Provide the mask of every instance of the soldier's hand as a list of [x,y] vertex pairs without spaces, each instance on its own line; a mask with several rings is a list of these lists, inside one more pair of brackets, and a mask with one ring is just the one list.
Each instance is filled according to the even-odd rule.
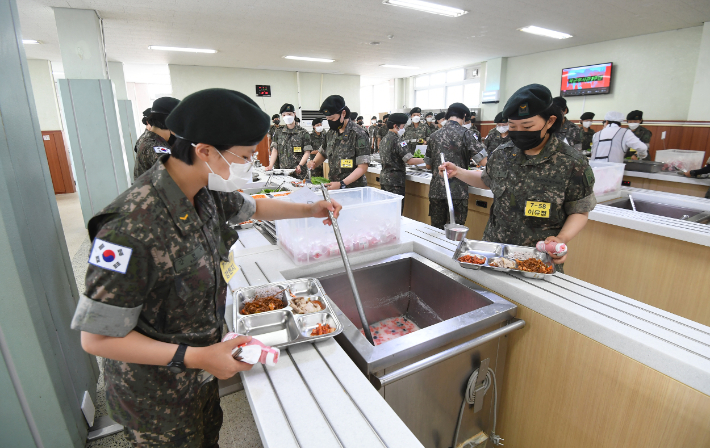
[[331,182],[327,184],[327,189],[330,190],[339,190],[340,188],[341,187],[339,182]]
[[439,166],[439,172],[442,177],[445,170],[448,174],[448,178],[453,178],[457,176],[459,172],[459,168],[457,166],[450,162],[444,162],[443,164]]
[[307,163],[307,165],[308,169],[313,170],[315,168],[315,164],[314,160],[309,160]]
[[[566,259],[568,254],[566,252],[564,256],[559,257],[553,254],[549,254],[554,264],[562,264],[564,263]],[[559,243],[565,243],[566,245],[565,241],[554,236],[550,236],[545,239],[545,243],[552,241]]]
[[329,217],[328,212],[329,211],[333,212],[334,218],[339,218],[339,213],[343,206],[336,201],[331,199],[331,202],[325,201],[326,200],[319,201],[311,205],[312,209],[312,216],[318,218],[327,218],[322,222],[327,225],[333,225]]
[[274,165],[270,165],[266,167],[265,170],[266,171],[272,171],[274,167],[272,166]]
[[199,356],[201,361],[194,367],[203,369],[210,373],[219,379],[225,380],[231,378],[239,372],[250,370],[253,366],[247,363],[236,361],[232,356],[232,350],[238,346],[248,342],[252,339],[251,336],[239,336],[237,338],[215,344],[207,347],[201,348],[201,352]]
[[300,165],[296,165],[298,166],[295,169],[295,173],[297,174],[301,174],[302,170]]

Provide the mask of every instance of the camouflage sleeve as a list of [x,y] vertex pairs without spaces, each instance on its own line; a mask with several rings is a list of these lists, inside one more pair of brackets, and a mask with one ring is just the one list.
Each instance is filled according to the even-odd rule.
[[368,140],[363,131],[362,133],[358,132],[356,137],[355,144],[355,153],[356,157],[355,162],[356,165],[365,164],[369,164],[370,160],[370,148]]
[[572,169],[570,180],[566,189],[564,207],[565,211],[568,215],[578,213],[585,213],[593,210],[596,205],[596,199],[593,189],[595,180],[593,171],[586,160],[581,159],[576,161]]
[[302,150],[305,152],[313,151],[313,147],[312,149],[310,134],[307,131],[303,130],[301,134],[302,134],[302,140],[301,144],[302,146]]
[[217,193],[221,205],[222,211],[226,220],[232,220],[233,217],[235,222],[243,222],[248,220],[253,216],[256,211],[256,204],[254,198],[241,192],[227,193],[219,192]]
[[410,160],[413,156],[406,144],[402,145],[402,143],[407,143],[400,139],[396,139],[394,142],[394,153],[406,163]]
[[468,133],[468,132],[464,135],[467,140],[465,143],[471,159],[478,165],[482,160],[488,156],[484,145],[475,136],[474,132]]
[[[94,240],[94,245],[109,243],[112,249],[119,247],[128,253],[127,266],[125,273],[108,269],[89,263],[85,281],[85,292],[81,296],[71,323],[71,329],[113,337],[124,337],[136,327],[146,298],[157,280],[158,272],[151,250],[138,240],[108,227],[101,228]],[[100,247],[92,247],[91,256],[103,257]]]
[[431,166],[432,166],[432,156],[434,153],[433,148],[434,150],[435,142],[433,139],[429,138],[427,141],[427,148],[425,154],[424,161],[426,165]]

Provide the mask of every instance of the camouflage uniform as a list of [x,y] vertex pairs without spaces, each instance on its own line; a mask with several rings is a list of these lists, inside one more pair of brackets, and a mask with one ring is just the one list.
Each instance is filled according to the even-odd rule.
[[[364,129],[352,121],[349,120],[342,135],[338,130],[328,130],[325,136],[326,144],[318,151],[329,161],[329,180],[332,182],[339,182],[347,177],[356,169],[358,165],[364,163],[369,164],[370,158],[370,149],[368,143],[368,136]],[[348,185],[348,188],[364,187],[368,186],[365,174],[361,178]]]
[[[447,121],[444,127],[433,133],[429,139],[424,163],[432,167],[432,179],[430,185],[429,196],[430,202],[429,215],[434,227],[443,228],[449,219],[448,208],[444,180],[440,175],[438,169],[441,163],[441,154],[443,153],[446,161],[451,162],[464,169],[468,169],[472,160],[477,163],[487,156],[484,146],[477,140],[473,138],[474,134],[455,121]],[[455,219],[458,224],[465,224],[468,212],[468,200],[469,196],[468,185],[459,179],[454,178],[449,180],[452,198],[454,205]]]
[[[326,132],[322,131],[319,136],[315,131],[310,134],[310,139],[312,150],[310,157],[310,161],[314,159],[318,152],[318,151],[325,142],[325,138]],[[323,177],[324,175],[323,167],[322,165],[310,171],[312,176]]]
[[387,135],[388,131],[388,129],[385,121],[379,129],[376,134],[376,137],[383,138]]
[[376,125],[372,125],[368,128],[368,132],[370,140],[370,146],[374,152],[378,151],[377,136],[379,129],[380,128]]
[[495,149],[511,140],[509,135],[506,137],[502,137],[501,133],[495,128],[492,128],[489,132],[483,143],[486,148],[487,153],[490,155]]
[[170,154],[170,145],[162,137],[155,133],[147,130],[142,139],[138,143],[138,149],[134,169],[134,180],[135,180],[152,167],[162,154]]
[[269,138],[273,141],[273,137],[276,130],[281,128],[285,126],[272,124],[269,129],[268,134]]
[[428,122],[426,123],[429,128],[430,134],[438,130],[438,127],[435,121],[430,123]]
[[[87,270],[85,294],[81,295],[71,328],[112,337],[123,337],[134,330],[152,339],[173,344],[183,343],[189,346],[204,347],[220,342],[224,320],[226,289],[218,263],[228,260],[229,249],[239,236],[224,223],[231,217],[239,222],[249,219],[256,210],[255,200],[243,194],[213,192],[204,187],[197,193],[192,206],[165,168],[166,155],[108,206],[89,221],[88,230],[95,247]],[[222,417],[219,401],[217,381],[206,372],[190,369],[176,375],[165,366],[144,365],[104,359],[104,375],[109,416],[127,428],[126,436],[135,442],[154,442],[157,446],[184,447],[217,446]],[[122,250],[131,249],[123,273],[94,265],[95,250],[101,251],[104,244],[123,246]]]
[[[594,175],[586,158],[578,151],[563,142],[554,134],[536,157],[529,158],[511,142],[500,147],[490,156],[481,180],[493,191],[494,200],[483,238],[486,241],[533,247],[538,242],[550,236],[557,236],[570,214],[590,212],[596,206],[596,199],[593,191]],[[549,218],[531,216],[526,216],[526,210],[529,206],[531,212],[547,209]],[[536,209],[528,201],[542,204]]]
[[149,131],[146,128],[143,133],[137,140],[134,147],[134,153],[136,153],[137,154],[139,146],[140,146],[141,142],[145,137]]
[[580,128],[568,119],[564,118],[563,124],[560,129],[556,134],[559,140],[562,141],[566,138],[568,144],[576,149],[580,147],[575,145],[581,145],[581,133]]
[[295,169],[299,164],[305,152],[312,151],[310,140],[310,135],[302,128],[296,125],[292,130],[285,126],[277,130],[274,134],[271,142],[270,151],[278,150],[278,157],[275,163],[275,168],[284,169]]
[[[636,129],[632,131],[635,136],[650,148],[650,143],[652,136],[652,132],[646,128],[640,125]],[[643,160],[651,160],[650,150],[647,155]]]
[[[405,195],[406,175],[406,167],[407,163],[413,156],[408,147],[407,143],[396,133],[392,132],[388,132],[381,142],[381,149],[380,154],[381,156],[382,170],[380,174],[380,183],[383,190],[404,196]],[[402,202],[402,211],[404,206],[404,199]]]
[[416,128],[413,124],[406,126],[404,134],[402,138],[407,143],[410,153],[414,154],[416,150],[416,145],[425,145],[428,138],[432,133],[430,129],[427,125],[420,122]]
[[592,142],[595,131],[591,128],[583,128],[581,131],[581,151],[591,151],[592,146]]

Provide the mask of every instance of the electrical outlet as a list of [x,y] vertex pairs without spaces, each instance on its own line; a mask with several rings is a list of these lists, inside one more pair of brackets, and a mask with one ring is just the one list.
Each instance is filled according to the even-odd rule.
[[663,131],[661,135],[661,139],[664,140],[666,137],[666,131]]

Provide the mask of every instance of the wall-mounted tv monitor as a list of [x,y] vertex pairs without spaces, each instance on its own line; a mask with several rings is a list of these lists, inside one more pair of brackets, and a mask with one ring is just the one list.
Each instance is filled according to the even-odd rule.
[[576,67],[562,69],[561,94],[562,97],[601,94],[606,94],[610,93],[610,89],[612,68],[612,62]]

